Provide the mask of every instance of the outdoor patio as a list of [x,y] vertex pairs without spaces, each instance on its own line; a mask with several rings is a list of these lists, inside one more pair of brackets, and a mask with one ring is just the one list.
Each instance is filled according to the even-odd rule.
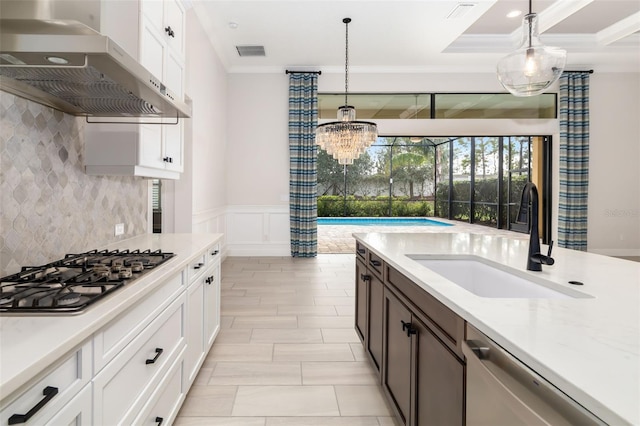
[[351,234],[355,233],[373,233],[377,232],[392,233],[466,233],[478,234],[499,235],[511,238],[518,239],[528,239],[529,235],[500,229],[437,218],[438,221],[454,225],[452,226],[370,226],[348,225],[318,225],[318,253],[328,254],[347,253],[355,253],[355,241]]

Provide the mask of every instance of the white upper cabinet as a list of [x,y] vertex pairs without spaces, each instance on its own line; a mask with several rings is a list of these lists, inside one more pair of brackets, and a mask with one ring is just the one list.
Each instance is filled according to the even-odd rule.
[[[181,0],[123,0],[119,1],[102,1],[101,31],[119,44],[167,87],[177,99],[184,100],[185,28],[185,10]],[[85,136],[85,169],[88,174],[99,175],[129,175],[155,178],[178,179],[183,169],[183,123],[181,118],[177,124],[87,124]],[[164,122],[171,121],[167,117]]]
[[167,87],[182,99],[183,94],[184,43],[185,12],[180,0],[166,0],[162,1],[152,0],[141,0],[141,34],[140,41],[141,63],[155,74],[160,64],[156,62],[158,57],[162,57],[162,80]]

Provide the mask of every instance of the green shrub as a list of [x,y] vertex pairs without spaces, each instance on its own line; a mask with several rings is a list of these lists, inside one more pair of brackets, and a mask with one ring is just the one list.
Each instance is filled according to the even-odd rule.
[[[362,197],[348,196],[346,199],[346,212],[345,209],[345,199],[341,196],[319,196],[317,199],[317,205],[318,217],[385,217],[389,215],[389,198],[384,196],[370,197]],[[391,204],[391,208],[392,216],[401,217],[421,217],[433,215],[433,202],[425,200],[410,200],[409,197],[393,197]]]

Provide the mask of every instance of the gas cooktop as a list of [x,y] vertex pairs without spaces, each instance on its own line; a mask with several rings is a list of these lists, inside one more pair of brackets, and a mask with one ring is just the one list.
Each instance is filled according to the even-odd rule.
[[22,267],[20,272],[0,279],[0,313],[21,313],[25,314],[42,313],[79,313],[92,304],[114,292],[175,256],[175,254],[161,251],[142,250],[94,250],[85,253],[77,254],[67,254],[63,259],[41,266]]

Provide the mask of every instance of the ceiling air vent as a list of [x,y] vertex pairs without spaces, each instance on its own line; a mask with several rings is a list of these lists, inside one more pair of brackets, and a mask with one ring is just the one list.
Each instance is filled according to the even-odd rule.
[[246,46],[236,46],[239,56],[243,57],[254,56],[265,56],[265,51],[264,46],[250,45]]

